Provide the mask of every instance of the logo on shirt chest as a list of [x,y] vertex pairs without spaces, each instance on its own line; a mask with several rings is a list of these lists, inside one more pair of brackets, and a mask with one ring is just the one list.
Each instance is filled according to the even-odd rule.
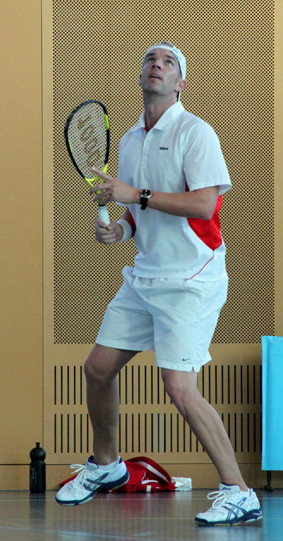
[[169,150],[169,148],[164,146],[159,147],[160,150]]

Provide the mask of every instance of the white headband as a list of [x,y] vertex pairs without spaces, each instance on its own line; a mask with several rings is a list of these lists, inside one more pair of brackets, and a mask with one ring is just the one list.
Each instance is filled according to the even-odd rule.
[[184,56],[180,50],[173,45],[173,46],[168,45],[163,43],[159,43],[155,45],[154,45],[149,48],[145,54],[143,62],[144,64],[145,57],[153,50],[157,48],[164,49],[172,52],[176,58],[178,62],[180,69],[182,77],[184,80],[186,77],[186,60]]

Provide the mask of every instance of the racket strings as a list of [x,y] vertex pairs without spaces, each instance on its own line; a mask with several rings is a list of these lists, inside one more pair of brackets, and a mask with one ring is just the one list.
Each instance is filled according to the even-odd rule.
[[92,168],[95,167],[102,170],[107,160],[106,156],[108,144],[108,131],[107,127],[108,123],[103,108],[98,104],[92,102],[74,112],[68,127],[68,140],[72,155],[83,176],[87,179],[93,179],[95,176]]

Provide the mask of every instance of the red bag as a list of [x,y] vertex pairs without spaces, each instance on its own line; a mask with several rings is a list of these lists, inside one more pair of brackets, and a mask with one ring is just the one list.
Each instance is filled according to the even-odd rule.
[[[130,477],[126,485],[120,488],[112,490],[112,492],[126,493],[131,492],[153,492],[172,491],[179,490],[178,483],[175,484],[166,470],[157,463],[151,459],[146,457],[136,457],[125,461]],[[77,476],[75,475],[70,478],[60,483],[61,488],[63,486],[72,480]],[[70,467],[77,468],[75,474],[85,467],[77,464]]]
[[130,475],[129,481],[123,487],[113,490],[113,492],[120,492],[124,493],[131,492],[152,492],[175,491],[175,486],[166,470],[157,463],[151,459],[146,457],[137,457],[125,461],[126,466]]

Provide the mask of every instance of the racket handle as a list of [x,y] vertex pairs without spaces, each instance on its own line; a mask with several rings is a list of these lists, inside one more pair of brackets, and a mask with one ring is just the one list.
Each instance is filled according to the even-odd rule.
[[99,205],[98,208],[98,215],[101,220],[107,225],[111,224],[110,223],[110,220],[108,212],[106,205]]

